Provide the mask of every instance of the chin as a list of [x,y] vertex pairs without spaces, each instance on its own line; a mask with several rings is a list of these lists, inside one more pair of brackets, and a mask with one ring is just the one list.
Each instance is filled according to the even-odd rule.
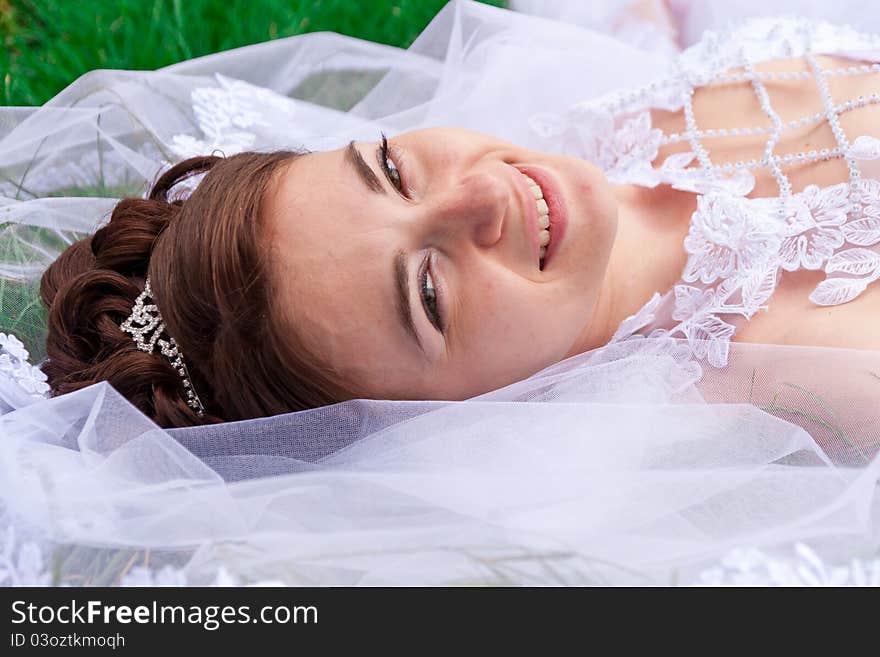
[[570,203],[574,210],[570,228],[585,235],[581,242],[595,245],[596,256],[603,251],[609,251],[617,232],[618,212],[618,202],[611,184],[603,172],[596,166],[584,160],[566,157],[569,176],[566,176],[566,185],[569,189]]

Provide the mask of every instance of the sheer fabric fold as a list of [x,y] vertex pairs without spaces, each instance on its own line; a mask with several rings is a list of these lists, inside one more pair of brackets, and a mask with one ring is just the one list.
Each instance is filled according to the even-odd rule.
[[[160,431],[106,384],[25,406],[0,417],[4,441],[0,456],[0,493],[6,518],[40,539],[60,565],[59,582],[117,582],[127,564],[182,568],[189,583],[212,583],[221,570],[241,582],[273,580],[291,584],[688,584],[733,548],[746,545],[774,554],[802,541],[829,563],[871,558],[877,548],[878,498],[877,417],[860,417],[833,383],[851,378],[880,353],[733,344],[730,371],[707,378],[665,351],[591,352],[565,362],[528,381],[467,402],[347,402],[336,407],[246,422],[210,437],[193,430]],[[303,444],[325,447],[308,452]]]

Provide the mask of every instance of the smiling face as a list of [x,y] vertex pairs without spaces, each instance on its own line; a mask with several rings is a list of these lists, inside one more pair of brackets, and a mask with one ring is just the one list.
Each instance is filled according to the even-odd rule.
[[[463,399],[518,381],[566,357],[597,345],[587,344],[591,319],[603,284],[617,225],[617,206],[608,182],[597,168],[582,160],[527,150],[479,133],[446,128],[413,131],[388,140],[387,158],[380,142],[353,142],[348,148],[300,156],[278,172],[269,190],[265,212],[274,273],[282,307],[298,339],[346,389],[360,397],[399,399]],[[541,259],[541,229],[550,220],[546,259]]]

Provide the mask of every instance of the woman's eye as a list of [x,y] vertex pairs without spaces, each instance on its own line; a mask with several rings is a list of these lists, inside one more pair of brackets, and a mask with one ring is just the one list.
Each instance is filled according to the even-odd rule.
[[442,324],[437,305],[437,297],[433,279],[429,269],[426,266],[421,277],[420,286],[421,299],[427,315],[433,326],[442,333]]
[[382,166],[389,180],[392,184],[399,192],[403,193],[403,186],[399,170],[393,161],[390,156],[387,139],[383,133],[382,136],[381,159]]

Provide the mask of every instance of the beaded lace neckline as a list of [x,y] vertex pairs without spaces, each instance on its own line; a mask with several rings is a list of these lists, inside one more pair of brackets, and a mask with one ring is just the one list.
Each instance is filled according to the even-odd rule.
[[[784,271],[824,269],[826,277],[808,297],[817,305],[837,305],[853,300],[880,276],[880,180],[862,176],[860,161],[880,159],[880,139],[864,134],[850,141],[837,119],[841,113],[880,101],[879,93],[839,102],[830,95],[826,78],[836,75],[876,75],[880,90],[880,62],[829,71],[821,69],[813,54],[861,50],[863,60],[880,60],[880,36],[860,34],[851,28],[792,19],[756,19],[722,35],[708,31],[700,42],[682,53],[667,76],[644,87],[572,106],[564,115],[543,114],[532,117],[532,128],[544,136],[579,141],[585,156],[600,166],[612,182],[655,186],[662,183],[699,195],[684,247],[689,257],[679,281],[665,296],[658,292],[634,315],[625,319],[611,342],[647,335],[685,338],[694,357],[720,368],[727,363],[729,343],[740,325],[766,306]],[[699,86],[749,81],[771,127],[700,130],[693,115],[692,96]],[[784,123],[771,104],[764,80],[805,78],[815,79],[824,111]],[[812,184],[794,195],[784,169],[788,164],[844,157],[850,180],[822,188]],[[733,137],[754,134],[767,134],[763,159],[717,165],[700,141],[704,137]],[[838,147],[784,155],[773,153],[782,131],[825,119],[835,136]],[[651,107],[684,112],[685,132],[667,135],[651,125]],[[801,56],[811,70],[787,73],[756,72],[755,62]],[[751,170],[769,168],[780,190],[776,198],[746,198],[756,184]],[[669,156],[658,169],[651,166],[661,145],[687,141],[691,150]],[[729,74],[734,67],[742,67],[743,73]]]

